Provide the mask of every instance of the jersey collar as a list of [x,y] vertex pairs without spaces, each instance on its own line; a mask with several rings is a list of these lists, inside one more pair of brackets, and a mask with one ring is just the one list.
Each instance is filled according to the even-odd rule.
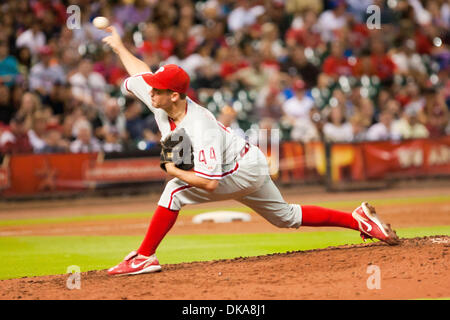
[[[175,121],[170,117],[168,115],[168,120],[170,125],[170,129],[171,131],[175,130],[177,126],[176,125]],[[184,120],[187,114],[188,108],[188,101],[186,98],[186,103],[185,112],[184,116],[181,122],[180,123]]]

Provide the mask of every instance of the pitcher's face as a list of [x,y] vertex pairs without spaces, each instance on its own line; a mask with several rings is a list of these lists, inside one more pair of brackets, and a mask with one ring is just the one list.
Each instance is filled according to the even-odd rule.
[[171,96],[172,96],[171,92],[169,90],[152,88],[150,92],[151,99],[152,101],[152,105],[156,108],[166,109],[167,108],[171,106],[172,102]]

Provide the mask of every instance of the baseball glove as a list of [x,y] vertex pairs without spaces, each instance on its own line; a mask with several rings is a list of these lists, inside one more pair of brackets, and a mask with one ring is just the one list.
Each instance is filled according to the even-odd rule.
[[191,170],[194,166],[194,158],[192,145],[191,141],[189,137],[183,128],[175,131],[167,137],[161,143],[162,147],[160,161],[160,167],[165,171],[167,171],[165,165],[170,162],[174,163],[177,168],[184,170]]

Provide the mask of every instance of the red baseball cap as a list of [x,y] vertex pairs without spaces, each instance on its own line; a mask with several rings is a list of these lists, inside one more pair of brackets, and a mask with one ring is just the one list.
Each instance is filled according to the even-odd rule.
[[188,90],[190,81],[190,77],[182,68],[177,65],[173,64],[169,64],[161,67],[153,74],[147,73],[142,76],[146,83],[150,85],[152,88],[159,89],[167,89],[176,92],[185,94]]

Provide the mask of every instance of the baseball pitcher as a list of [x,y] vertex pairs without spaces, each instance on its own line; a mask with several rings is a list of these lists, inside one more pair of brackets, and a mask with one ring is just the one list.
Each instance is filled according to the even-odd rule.
[[281,228],[298,228],[302,226],[335,226],[357,230],[363,238],[375,238],[392,245],[398,244],[399,240],[395,232],[378,218],[373,207],[364,202],[351,213],[318,207],[287,203],[270,177],[266,158],[259,148],[250,144],[217,121],[212,113],[186,96],[190,80],[188,74],[177,65],[165,65],[153,74],[145,63],[134,56],[126,49],[114,27],[110,27],[106,30],[112,34],[103,39],[119,57],[130,76],[124,81],[122,90],[137,97],[153,112],[162,136],[161,168],[174,177],[167,184],[161,196],[145,237],[137,251],[132,251],[122,262],[108,270],[109,275],[132,275],[160,271],[161,267],[155,255],[156,248],[174,224],[182,207],[188,204],[234,199],[251,208],[272,224]]

